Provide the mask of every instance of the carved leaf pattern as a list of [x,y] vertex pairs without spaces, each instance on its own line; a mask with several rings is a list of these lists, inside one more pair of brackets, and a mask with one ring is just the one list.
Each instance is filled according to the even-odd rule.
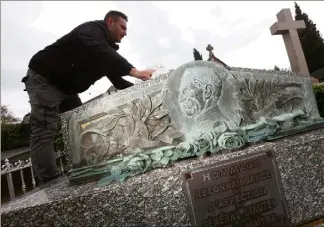
[[167,135],[172,138],[177,139],[181,137],[182,137],[183,133],[177,131],[172,127],[168,127],[166,131],[165,130],[164,135]]
[[152,109],[152,102],[150,97],[145,95],[144,97],[143,95],[143,99],[140,100],[141,110],[144,110],[142,114],[140,115],[140,119],[144,122],[150,113]]
[[120,116],[118,117],[126,116],[125,112],[118,108],[110,110],[108,114],[112,116]]
[[108,122],[105,128],[105,132],[107,132],[112,129],[115,128],[115,127],[120,119],[122,117],[118,116],[116,117],[115,117],[109,121]]
[[125,139],[123,138],[124,134],[122,128],[123,127],[117,126],[116,126],[113,131],[112,137],[113,141],[117,143],[122,144],[122,141]]
[[160,119],[168,115],[169,113],[169,111],[165,110],[155,110],[151,115],[149,118],[152,119],[152,118],[156,119]]
[[137,120],[135,123],[135,130],[132,136],[138,137],[141,138],[148,139],[149,135],[148,129],[147,128],[143,121]]
[[161,118],[159,122],[155,125],[155,129],[154,127],[152,134],[151,132],[151,138],[154,139],[158,136],[162,134],[162,133],[166,131],[166,130],[170,125],[170,117],[168,116],[164,116],[166,117]]
[[173,142],[173,138],[168,135],[161,135],[157,136],[157,138],[158,139],[163,142],[168,144],[172,144]]
[[245,78],[235,79],[239,82],[235,83],[238,87],[239,91],[235,93],[235,97],[237,97],[240,108],[240,114],[243,119],[244,125],[252,124],[260,120],[260,116],[273,116],[279,109],[283,109],[286,112],[290,113],[300,108],[301,108],[303,97],[301,86],[301,84],[297,83],[283,83],[277,75],[270,80],[257,80],[253,75],[248,79]]
[[138,117],[138,113],[141,111],[138,111],[138,109],[136,105],[134,105],[136,104],[132,102],[129,104],[132,115],[135,117],[135,116]]
[[[162,101],[160,98],[154,99],[148,96],[144,96],[136,105],[135,102],[130,102],[125,109],[117,109],[107,112],[113,117],[101,124],[105,125],[103,133],[89,130],[87,133],[94,134],[99,134],[109,141],[105,143],[108,148],[104,150],[102,148],[99,153],[92,150],[96,149],[96,144],[92,144],[92,149],[83,146],[87,153],[94,153],[95,158],[92,158],[92,161],[88,161],[89,165],[103,160],[111,158],[111,154],[124,154],[123,150],[128,152],[137,148],[146,149],[155,148],[164,144],[174,144],[175,140],[181,137],[182,133],[176,131],[172,126],[169,111],[162,109]],[[81,143],[89,138],[80,136]],[[113,141],[116,146],[111,146]]]
[[150,134],[154,131],[155,127],[159,122],[159,119],[147,119],[145,123],[148,129]]
[[131,116],[127,117],[126,118],[126,134],[129,135],[133,135],[135,130],[135,122],[133,117]]

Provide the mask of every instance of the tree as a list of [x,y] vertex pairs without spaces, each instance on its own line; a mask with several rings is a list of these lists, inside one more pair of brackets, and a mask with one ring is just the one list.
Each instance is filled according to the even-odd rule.
[[199,51],[197,51],[194,47],[193,52],[193,53],[195,61],[199,60],[203,60],[202,56]]
[[295,20],[304,20],[306,25],[306,29],[304,29],[298,30],[298,34],[300,39],[303,50],[310,73],[311,73],[323,67],[324,67],[324,41],[319,31],[316,27],[316,23],[315,25],[312,20],[310,20],[307,14],[302,12],[298,4],[295,1]]
[[280,68],[279,67],[275,65],[274,67],[274,71],[280,71]]
[[2,124],[11,123],[16,123],[20,121],[22,121],[18,118],[14,117],[14,116],[11,111],[10,111],[6,105],[1,105],[1,122]]

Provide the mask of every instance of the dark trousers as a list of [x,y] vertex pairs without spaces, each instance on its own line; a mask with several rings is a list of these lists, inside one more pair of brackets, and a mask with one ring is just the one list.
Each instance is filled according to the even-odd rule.
[[25,84],[26,90],[29,96],[29,101],[31,106],[30,125],[31,130],[30,143],[30,153],[34,171],[37,178],[41,181],[45,179],[54,177],[58,175],[54,146],[54,138],[57,131],[59,120],[59,113],[67,111],[82,105],[81,101],[78,94],[69,94],[60,90],[53,85],[46,79],[33,70],[29,69],[26,76],[22,80]]

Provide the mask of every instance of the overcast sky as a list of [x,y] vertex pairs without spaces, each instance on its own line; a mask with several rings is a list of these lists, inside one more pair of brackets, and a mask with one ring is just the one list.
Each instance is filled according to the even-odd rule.
[[[119,52],[135,66],[140,69],[161,65],[172,68],[193,60],[192,48],[196,48],[202,53],[205,59],[208,55],[206,48],[207,44],[211,44],[214,48],[215,55],[230,66],[252,68],[271,69],[276,65],[282,68],[289,68],[289,62],[283,41],[281,36],[271,36],[269,28],[276,20],[276,14],[283,8],[291,8],[294,17],[294,2],[271,2],[238,2],[230,1],[224,2],[214,1],[204,2],[200,1],[190,2],[159,1],[153,2],[135,2],[83,1],[27,2],[1,1],[1,105],[8,105],[14,114],[21,118],[30,111],[27,93],[23,91],[24,87],[20,80],[26,73],[28,62],[35,53],[70,31],[76,26],[86,21],[102,19],[109,10],[121,10],[129,16],[128,35],[121,44]],[[298,3],[301,7],[302,11],[308,14],[323,35],[324,29],[324,22],[322,14],[324,7],[324,2],[317,2],[303,1]],[[103,78],[81,95],[81,100],[85,101],[106,91],[110,85],[109,79]]]

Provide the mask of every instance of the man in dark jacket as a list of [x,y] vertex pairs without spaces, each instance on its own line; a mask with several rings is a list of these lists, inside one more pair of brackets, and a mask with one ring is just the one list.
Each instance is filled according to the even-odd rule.
[[68,111],[83,104],[77,94],[85,91],[98,80],[106,75],[116,89],[124,89],[133,85],[133,84],[123,79],[123,76],[129,75],[142,80],[149,80],[154,70],[149,70],[139,71],[120,55],[117,52],[119,43],[126,34],[127,28],[127,16],[121,12],[115,11],[108,12],[103,20],[87,22],[80,25],[54,43],[48,46],[34,55],[29,63],[27,74],[22,80],[25,84],[29,97],[31,108],[30,124],[31,128],[30,149],[32,161],[36,176],[41,184],[52,180],[58,177],[54,147],[54,136],[56,132],[58,123],[58,113]]

